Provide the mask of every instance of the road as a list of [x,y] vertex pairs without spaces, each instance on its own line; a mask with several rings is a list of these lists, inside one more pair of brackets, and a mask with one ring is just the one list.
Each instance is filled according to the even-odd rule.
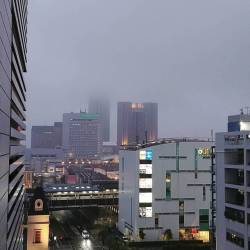
[[51,217],[51,232],[56,237],[53,243],[50,248],[52,250],[60,249],[61,250],[79,250],[77,249],[91,250],[104,249],[99,243],[94,240],[90,234],[90,239],[84,240],[81,235],[83,228],[87,228],[87,225],[82,225],[82,220],[77,217],[74,212],[68,211],[59,211],[57,212],[53,212],[53,215]]

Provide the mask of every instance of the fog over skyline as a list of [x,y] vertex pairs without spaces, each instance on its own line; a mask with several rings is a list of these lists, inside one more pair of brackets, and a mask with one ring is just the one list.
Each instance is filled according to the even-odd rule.
[[246,0],[221,0],[217,1],[183,0],[104,0],[31,0],[28,5],[28,72],[26,76],[27,92],[27,120],[28,130],[27,145],[30,145],[30,129],[32,125],[49,125],[56,121],[61,121],[63,112],[78,112],[87,108],[88,96],[101,93],[109,98],[111,103],[111,140],[116,143],[116,105],[118,101],[157,102],[159,106],[159,137],[190,136],[209,137],[211,128],[215,131],[226,131],[227,115],[239,113],[241,107],[250,106],[250,2]]

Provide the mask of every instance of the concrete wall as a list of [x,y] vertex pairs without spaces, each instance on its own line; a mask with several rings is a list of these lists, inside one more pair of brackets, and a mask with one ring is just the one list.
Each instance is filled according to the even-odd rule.
[[[37,215],[33,216],[29,216],[28,219],[28,227],[27,246],[27,250],[46,250],[48,249],[49,237],[49,215]],[[34,243],[34,239],[35,235],[34,236],[35,230],[41,230],[41,243]]]

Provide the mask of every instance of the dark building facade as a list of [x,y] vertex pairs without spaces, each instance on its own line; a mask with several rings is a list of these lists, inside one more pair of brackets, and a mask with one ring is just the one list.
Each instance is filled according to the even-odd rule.
[[31,148],[42,148],[53,149],[57,147],[61,147],[62,145],[62,122],[56,122],[55,121],[54,126],[32,126],[31,137]]
[[99,115],[99,118],[101,126],[102,137],[104,142],[106,142],[110,141],[110,104],[108,100],[100,97],[99,99],[97,98],[91,98],[89,101],[88,108],[88,112],[90,113],[94,113]]
[[23,76],[23,72],[26,72],[27,32],[27,0],[0,0],[0,250],[11,249],[22,249],[22,238],[23,204],[24,191],[23,184],[23,180],[24,166],[23,168],[25,146],[24,145],[25,136],[23,132],[26,128],[25,124],[26,98],[26,87]]
[[143,143],[156,140],[158,136],[158,103],[139,103],[123,102],[119,102],[117,110],[117,145],[123,145]]

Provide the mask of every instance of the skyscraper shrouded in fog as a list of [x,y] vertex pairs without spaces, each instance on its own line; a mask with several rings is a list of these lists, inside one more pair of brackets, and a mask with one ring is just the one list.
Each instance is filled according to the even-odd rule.
[[107,142],[110,141],[110,105],[109,100],[101,97],[99,98],[91,98],[89,99],[88,110],[89,113],[95,113],[99,115],[99,119],[101,124],[102,131],[102,135],[103,141]]
[[119,102],[117,110],[117,145],[123,145],[143,143],[156,140],[158,136],[158,103],[139,103],[123,102]]
[[26,86],[24,81],[23,72],[26,72],[27,32],[27,0],[15,0],[11,1],[5,0],[0,0],[0,12],[1,16],[0,21],[0,226],[0,250],[11,249],[22,249],[22,235],[23,209],[24,190],[23,185],[23,167],[25,146],[24,145],[25,136],[23,133],[26,127],[25,122],[26,118],[25,114],[26,108]]
[[94,114],[82,112],[78,113],[67,113],[63,114],[63,148],[65,152],[67,157],[78,159],[99,159],[102,151],[102,145],[101,126],[99,121],[98,114]]

